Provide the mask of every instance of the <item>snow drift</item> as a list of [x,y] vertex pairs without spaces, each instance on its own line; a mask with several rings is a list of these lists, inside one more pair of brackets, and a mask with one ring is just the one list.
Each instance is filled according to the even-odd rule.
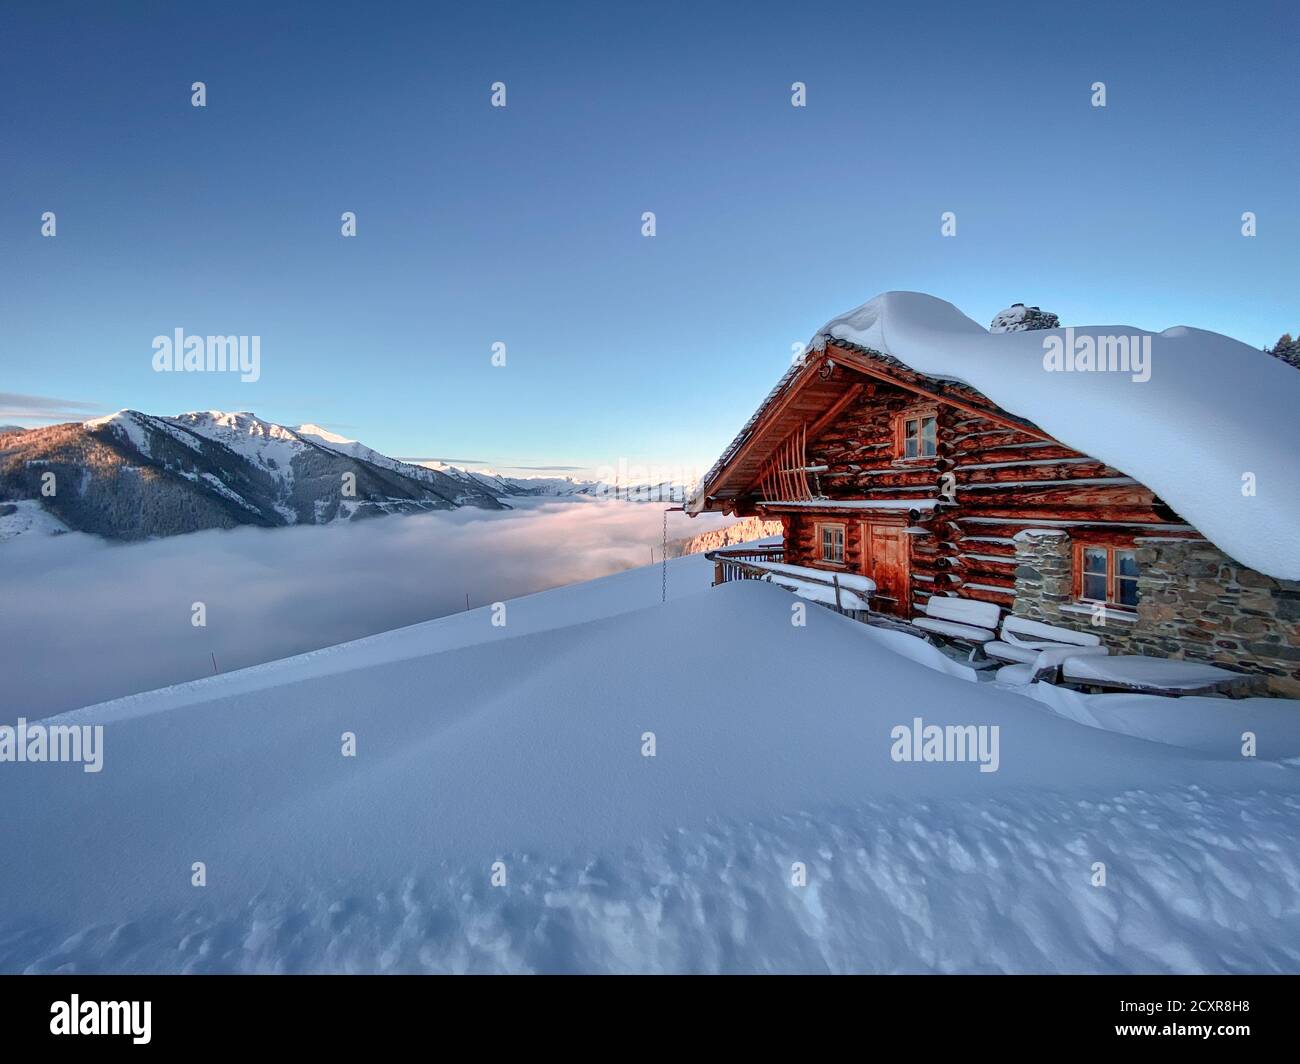
[[[1074,723],[1017,694],[943,675],[876,643],[867,627],[818,608],[792,626],[789,594],[755,581],[707,589],[709,562],[696,556],[669,563],[669,601],[661,606],[658,566],[509,602],[504,628],[484,608],[302,657],[66,714],[59,722],[104,725],[104,771],[91,775],[72,765],[5,765],[1,771],[0,971],[1300,971],[1297,769],[1280,760],[1300,753],[1300,737],[1279,724],[1277,699],[1245,706],[1238,721],[1260,733],[1260,759],[1243,761],[1235,737],[1199,734],[1197,752]],[[935,724],[1000,728],[998,772],[967,763],[900,763],[891,758],[892,730],[919,717]],[[343,733],[356,734],[357,757],[340,756]],[[191,885],[193,863],[204,862],[207,886]],[[1092,885],[1097,862],[1107,865],[1107,886]]]

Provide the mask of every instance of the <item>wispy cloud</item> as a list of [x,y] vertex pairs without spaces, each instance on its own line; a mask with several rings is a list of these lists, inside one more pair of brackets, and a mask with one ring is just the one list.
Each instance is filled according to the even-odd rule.
[[16,393],[0,392],[0,419],[22,422],[27,421],[59,422],[66,421],[80,421],[92,416],[108,412],[104,404],[90,403],[59,398]]
[[535,472],[574,473],[590,471],[592,467],[573,465],[523,465],[474,459],[439,457],[418,457],[402,456],[395,460],[414,464],[425,463],[442,463],[465,467],[475,466],[489,467],[498,471],[513,471],[517,470]]
[[460,466],[481,466],[491,464],[484,460],[457,458],[416,456],[395,456],[395,460],[414,464],[430,462],[452,464]]

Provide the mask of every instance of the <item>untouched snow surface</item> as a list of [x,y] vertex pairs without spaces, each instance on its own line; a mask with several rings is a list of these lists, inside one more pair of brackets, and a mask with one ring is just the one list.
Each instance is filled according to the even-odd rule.
[[[707,589],[711,564],[698,555],[669,563],[669,603],[660,606],[658,565],[508,602],[505,628],[493,627],[490,606],[289,660],[64,714],[59,723],[104,724],[104,770],[93,775],[74,765],[0,765],[0,971],[1300,971],[1300,767],[1294,702],[1185,700],[1166,715],[1160,743],[1118,733],[1098,718],[1101,695],[1073,707],[1086,727],[1023,695],[950,676],[899,654],[866,627],[816,607],[795,627],[788,593],[754,580]],[[999,766],[892,761],[892,728],[924,722],[999,726]],[[1260,757],[1240,757],[1240,731],[1258,732]],[[1188,726],[1228,705],[1230,728]],[[339,756],[343,732],[356,733],[357,757]],[[190,886],[194,861],[206,863],[207,886]],[[656,757],[642,757],[645,732],[655,733]],[[1106,886],[1092,886],[1095,862],[1106,864]],[[792,884],[795,862],[807,866],[807,886]],[[506,885],[491,885],[493,862],[503,863]]]
[[0,501],[0,542],[23,535],[39,536],[43,537],[63,534],[69,531],[66,525],[53,515],[45,511],[38,501],[32,500]]
[[[1154,333],[1121,324],[1073,328],[1072,337],[1151,337],[1150,379],[1137,382],[1126,372],[1048,372],[1044,367],[1044,340],[1067,337],[1067,329],[991,333],[948,302],[917,292],[888,292],[825,324],[810,346],[821,350],[826,335],[889,355],[924,374],[967,382],[1007,411],[1029,419],[1069,446],[1102,460],[1143,483],[1237,561],[1275,577],[1300,580],[1300,464],[1295,458],[1295,416],[1300,407],[1300,374],[1280,360],[1224,335],[1181,326]],[[1254,495],[1243,494],[1243,475],[1253,474]]]

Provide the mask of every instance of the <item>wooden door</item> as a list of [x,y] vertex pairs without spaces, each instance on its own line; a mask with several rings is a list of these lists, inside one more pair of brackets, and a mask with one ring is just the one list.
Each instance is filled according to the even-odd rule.
[[910,616],[910,578],[907,537],[901,526],[864,522],[862,526],[862,572],[876,582],[877,589],[872,599],[872,609],[902,617]]

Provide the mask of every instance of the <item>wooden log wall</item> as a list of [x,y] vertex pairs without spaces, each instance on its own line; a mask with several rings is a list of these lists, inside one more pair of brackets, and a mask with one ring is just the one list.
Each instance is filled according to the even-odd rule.
[[[933,499],[940,496],[942,474],[953,473],[956,501],[922,513],[909,536],[913,608],[921,606],[932,593],[955,594],[1011,606],[1014,598],[1016,557],[1014,535],[1027,528],[1054,527],[1115,543],[1129,542],[1136,536],[1195,534],[1148,489],[1120,471],[1063,445],[942,403],[935,405],[909,391],[881,382],[871,382],[851,405],[806,443],[807,463],[830,467],[820,477],[822,493],[831,499]],[[786,514],[787,562],[820,566],[820,548],[814,524],[838,520],[846,525],[846,569],[861,572],[861,511]],[[937,453],[930,459],[900,460],[895,453],[895,425],[898,414],[920,407],[933,408],[937,421]]]

